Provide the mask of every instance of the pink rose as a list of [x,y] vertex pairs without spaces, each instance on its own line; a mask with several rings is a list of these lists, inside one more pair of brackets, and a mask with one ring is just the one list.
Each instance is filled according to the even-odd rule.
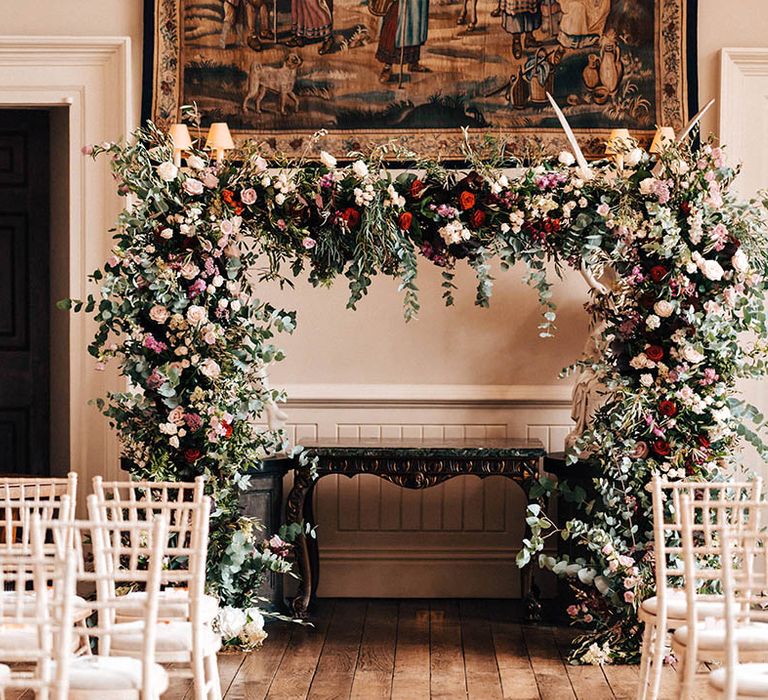
[[576,617],[578,615],[579,611],[579,610],[578,606],[574,605],[569,605],[566,611],[568,615],[572,617]]
[[256,192],[253,188],[247,188],[240,193],[240,198],[243,204],[247,205],[251,205],[255,203],[257,197]]
[[203,190],[203,184],[201,181],[194,178],[188,178],[184,181],[183,186],[184,190],[189,194],[194,196],[202,194]]
[[610,208],[607,204],[603,203],[604,204],[600,204],[597,208],[597,212],[600,216],[607,217],[610,212]]
[[202,175],[202,182],[204,186],[210,189],[217,187],[219,183],[219,179],[212,170],[208,169]]
[[316,245],[316,241],[312,238],[308,236],[303,239],[302,243],[303,247],[307,250],[309,250],[313,249]]
[[634,602],[635,596],[634,592],[630,591],[626,591],[623,596],[626,603],[631,604]]
[[86,145],[81,148],[81,153],[84,155],[88,156],[92,155],[94,150],[92,145]]

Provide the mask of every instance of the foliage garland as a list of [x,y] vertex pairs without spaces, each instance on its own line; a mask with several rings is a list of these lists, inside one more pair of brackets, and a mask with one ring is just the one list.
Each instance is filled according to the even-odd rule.
[[465,259],[477,275],[476,304],[487,306],[492,289],[491,260],[498,257],[504,269],[522,262],[544,308],[540,335],[551,336],[556,318],[549,273],[565,265],[615,274],[609,293],[592,296],[586,308],[598,326],[594,352],[568,369],[592,371],[604,392],[603,402],[570,458],[585,452],[598,475],[589,491],[541,479],[539,495],[555,490],[581,505],[581,514],[558,531],[534,503],[527,513],[532,532],[517,560],[522,564],[543,550],[545,538],[557,532],[578,542],[583,555],[573,561],[538,555],[540,564],[571,580],[578,601],[568,609],[575,623],[588,627],[571,652],[574,662],[601,663],[636,659],[640,643],[636,607],[653,589],[649,495],[644,488],[653,474],[715,478],[733,466],[742,437],[765,451],[749,420],[761,426],[764,418],[739,398],[735,380],[766,373],[766,321],[763,298],[768,261],[766,200],[740,203],[728,190],[737,171],[726,165],[723,150],[711,143],[672,145],[655,157],[627,143],[622,165],[603,160],[584,173],[568,151],[510,178],[503,173],[504,149],[484,158],[467,147],[471,170],[458,172],[426,159],[396,176],[385,168],[386,148],[351,156],[347,166],[323,151],[320,162],[265,162],[256,144],[247,144],[233,158],[214,164],[200,148],[190,151],[184,168],[174,166],[169,138],[149,123],[126,145],[107,143],[86,152],[110,154],[119,193],[130,199],[118,222],[113,257],[91,277],[101,287],[98,296],[70,303],[95,314],[99,329],[89,349],[100,365],[115,357],[133,388],[98,403],[119,435],[136,477],[181,480],[205,473],[216,504],[208,583],[227,607],[225,638],[249,644],[241,611],[259,603],[252,594],[265,569],[287,571],[287,544],[279,537],[265,541],[239,512],[237,495],[261,457],[286,448],[283,431],[259,430],[255,424],[268,402],[284,400],[282,392],[264,387],[259,370],[283,355],[272,343],[274,332],[294,330],[295,316],[256,298],[253,279],[287,279],[286,268],[296,275],[307,269],[311,284],[326,285],[342,274],[349,282],[351,309],[362,299],[376,273],[400,277],[406,320],[418,314],[417,263],[422,256],[441,268],[446,305],[453,303],[455,265]]

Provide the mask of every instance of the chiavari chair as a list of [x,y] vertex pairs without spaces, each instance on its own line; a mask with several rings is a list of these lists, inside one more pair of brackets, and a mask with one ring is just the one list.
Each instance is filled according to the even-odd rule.
[[[645,624],[641,652],[640,682],[637,696],[638,700],[656,700],[659,696],[668,634],[687,623],[688,604],[684,587],[685,575],[682,558],[681,536],[682,532],[681,500],[684,495],[709,500],[748,500],[757,499],[762,490],[762,481],[758,478],[751,481],[669,481],[657,475],[651,481],[656,594],[642,601],[638,610],[639,620]],[[723,601],[715,600],[702,601],[698,611],[702,615],[722,615]]]
[[[168,687],[168,674],[154,659],[158,626],[157,611],[161,576],[166,554],[167,532],[167,517],[157,516],[143,522],[100,522],[78,520],[45,522],[36,517],[32,526],[35,555],[45,553],[50,560],[50,547],[54,548],[53,558],[58,561],[74,561],[72,553],[86,537],[91,541],[93,552],[93,567],[75,569],[77,581],[96,588],[96,599],[91,603],[98,620],[89,627],[89,634],[96,644],[96,654],[59,658],[56,663],[67,666],[69,700],[157,700]],[[126,600],[116,592],[121,585],[138,585],[143,587],[145,594],[142,620],[142,637],[136,653],[131,655],[109,654],[110,643],[116,630],[115,615]],[[110,566],[109,561],[125,559],[140,560],[144,566],[127,569]]]
[[[161,583],[167,587],[186,588],[185,616],[165,617],[160,613],[156,634],[156,662],[163,664],[172,664],[174,672],[181,670],[178,666],[186,666],[192,675],[196,700],[221,700],[221,689],[218,671],[217,654],[221,646],[220,637],[205,618],[204,597],[210,511],[210,499],[204,495],[199,501],[166,498],[137,500],[113,498],[101,501],[95,493],[87,498],[90,518],[99,522],[130,523],[141,522],[159,514],[168,518],[168,535],[165,553],[168,564],[162,571]],[[108,645],[102,653],[136,657],[140,652],[144,631],[142,621],[123,617],[113,625]],[[143,565],[137,556],[96,558],[112,571],[133,570]],[[126,596],[126,605],[131,600]]]

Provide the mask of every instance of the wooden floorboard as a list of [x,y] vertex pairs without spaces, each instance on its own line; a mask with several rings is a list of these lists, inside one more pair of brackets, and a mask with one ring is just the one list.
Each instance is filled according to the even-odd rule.
[[349,698],[352,690],[352,685],[358,663],[367,606],[367,602],[359,600],[340,600],[337,601],[308,697],[312,700],[340,700]]
[[459,603],[460,610],[467,693],[470,700],[503,700],[503,695],[499,668],[495,657],[494,644],[488,617],[488,611],[484,601],[464,600]]
[[445,600],[435,600],[430,603],[430,687],[431,697],[454,700],[467,697],[466,678],[463,654],[461,625],[458,606],[455,601]]
[[396,601],[371,601],[367,608],[363,634],[357,666],[355,670],[351,695],[356,700],[368,700],[372,698],[389,698],[391,694],[395,660],[396,640],[398,621],[398,606]]
[[400,601],[399,607],[395,662],[392,690],[392,700],[424,700],[430,698],[430,607],[428,601]]

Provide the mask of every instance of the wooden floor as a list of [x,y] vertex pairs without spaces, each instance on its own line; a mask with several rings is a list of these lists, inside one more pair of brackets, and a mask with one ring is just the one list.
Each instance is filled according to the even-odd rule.
[[[218,663],[226,700],[285,700],[378,699],[421,700],[426,698],[488,700],[634,700],[637,690],[638,666],[570,666],[563,662],[573,630],[548,626],[521,625],[519,603],[507,601],[439,600],[426,601],[348,600],[321,600],[313,628],[273,622],[263,648],[250,654],[222,653]],[[174,677],[162,700],[192,700],[191,681]],[[673,700],[677,697],[675,671],[667,666],[664,671],[662,700]],[[708,691],[704,672],[697,681],[695,700],[709,700],[715,696]],[[32,700],[32,692],[7,692],[7,700]]]
[[[329,700],[342,698],[419,700],[425,698],[488,700],[570,700],[635,699],[639,669],[635,666],[579,667],[563,663],[572,630],[519,624],[519,603],[501,601],[443,600],[422,601],[350,600],[321,600],[314,629],[282,624],[271,627],[263,649],[249,654],[221,654],[219,663],[226,700],[295,699]],[[181,700],[191,697],[188,682],[175,680],[163,699]],[[676,680],[674,670],[666,668],[662,698],[670,700],[676,697]],[[696,697],[702,700],[712,697],[706,689],[706,675],[700,674]]]

